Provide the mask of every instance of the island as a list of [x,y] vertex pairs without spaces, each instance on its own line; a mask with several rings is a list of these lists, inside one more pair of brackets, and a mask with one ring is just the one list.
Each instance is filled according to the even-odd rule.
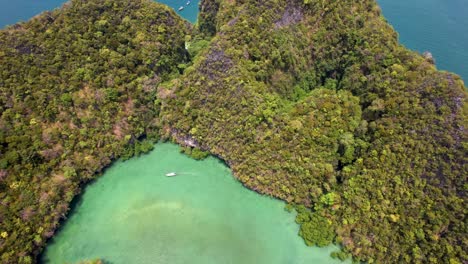
[[67,214],[73,198],[115,160],[126,159],[150,151],[156,141],[171,140],[181,145],[184,152],[198,159],[210,154],[223,159],[238,180],[247,188],[285,201],[298,212],[299,234],[307,245],[325,246],[334,243],[343,247],[334,257],[370,263],[464,263],[468,260],[466,237],[467,135],[467,91],[460,76],[437,70],[431,59],[399,45],[397,33],[388,25],[375,1],[328,0],[254,1],[202,0],[197,24],[193,25],[179,17],[174,10],[148,0],[72,0],[61,8],[0,31],[0,258],[3,263],[34,263]]

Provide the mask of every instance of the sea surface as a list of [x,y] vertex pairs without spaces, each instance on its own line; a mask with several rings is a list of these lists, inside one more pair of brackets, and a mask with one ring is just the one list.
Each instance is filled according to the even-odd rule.
[[[46,10],[52,10],[61,6],[67,0],[0,0],[0,28],[22,21],[26,21],[32,17]],[[189,5],[187,5],[187,0],[160,0],[156,1],[172,7],[183,17],[193,23],[196,21],[198,13],[198,6],[199,0],[191,0]],[[177,11],[181,6],[185,7],[181,12]]]
[[[211,157],[202,161],[196,161],[180,153],[178,145],[160,142],[149,154],[123,162],[118,162],[110,167],[97,181],[87,187],[77,204],[60,230],[49,243],[42,258],[43,263],[75,263],[79,261],[100,258],[111,264],[127,263],[190,264],[312,264],[343,263],[330,257],[331,251],[338,250],[335,246],[323,248],[307,247],[298,234],[298,225],[294,222],[295,214],[285,211],[283,202],[256,193],[247,189],[234,179],[229,168],[218,159]],[[172,177],[164,176],[169,172],[177,172],[178,176]]]
[[420,52],[428,51],[432,53],[435,59],[437,68],[454,72],[462,77],[466,84],[468,84],[468,0],[377,0],[381,7],[384,15],[386,18],[399,34],[401,43],[412,50],[416,50]]

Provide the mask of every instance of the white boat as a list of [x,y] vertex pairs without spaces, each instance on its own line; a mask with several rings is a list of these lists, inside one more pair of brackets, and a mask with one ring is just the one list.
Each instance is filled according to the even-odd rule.
[[169,172],[171,173],[167,173],[166,176],[168,177],[172,177],[178,175],[174,172]]
[[191,0],[187,1],[186,5],[190,5],[191,1],[189,1]]
[[182,6],[180,7],[179,7],[178,11],[181,11],[185,8]]

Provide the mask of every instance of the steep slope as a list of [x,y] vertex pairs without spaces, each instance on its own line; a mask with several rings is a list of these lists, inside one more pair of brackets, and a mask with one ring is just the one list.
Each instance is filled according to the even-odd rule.
[[465,130],[467,123],[466,88],[458,76],[437,70],[431,61],[399,45],[397,35],[383,19],[375,1],[328,0],[288,1],[262,0],[229,1],[203,0],[199,24],[204,35],[215,35],[209,46],[185,72],[184,76],[159,88],[163,100],[162,117],[165,127],[165,135],[191,147],[201,148],[221,157],[230,165],[238,179],[246,186],[261,193],[268,194],[296,204],[300,213],[297,220],[301,225],[300,233],[308,244],[325,245],[333,241],[340,243],[357,259],[370,262],[459,263],[467,260],[466,217],[467,134]]
[[159,106],[154,86],[179,74],[178,65],[187,62],[184,39],[189,26],[169,8],[148,0],[125,1],[121,0],[73,0],[59,10],[44,13],[26,23],[19,24],[0,31],[0,241],[1,263],[30,263],[52,235],[66,212],[73,197],[79,192],[80,184],[91,179],[113,160],[119,157],[128,157],[152,149],[153,142],[158,139],[159,122],[158,118]]
[[461,263],[467,261],[468,246],[466,221],[467,125],[466,88],[458,76],[436,70],[431,61],[400,46],[395,32],[387,25],[374,1],[328,0],[283,1],[273,0],[202,0],[198,35],[187,52],[198,55],[194,63],[186,69],[182,77],[174,79],[186,67],[187,53],[184,49],[184,41],[188,26],[169,9],[146,0],[74,0],[59,10],[43,14],[26,23],[0,31],[0,261],[7,263],[30,263],[57,227],[82,183],[91,179],[115,158],[131,156],[151,149],[161,126],[165,137],[173,137],[190,148],[207,150],[227,161],[240,181],[251,189],[283,199],[295,205],[301,227],[300,234],[308,244],[322,246],[334,242],[342,244],[345,251],[335,255],[344,258],[348,252],[358,260],[383,263]]

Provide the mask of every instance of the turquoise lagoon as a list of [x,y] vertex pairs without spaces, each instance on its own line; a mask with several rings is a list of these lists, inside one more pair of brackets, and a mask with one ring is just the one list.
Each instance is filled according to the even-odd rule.
[[[123,162],[118,162],[113,165],[95,182],[86,188],[78,203],[61,229],[49,243],[42,258],[43,263],[75,263],[79,261],[100,258],[108,263],[209,264],[299,264],[343,263],[330,257],[330,253],[338,248],[333,246],[324,248],[308,247],[298,235],[298,225],[294,222],[295,214],[285,211],[283,202],[256,193],[245,188],[233,177],[229,168],[218,159],[211,157],[202,161],[196,161],[180,153],[177,145],[159,142],[149,154]],[[170,172],[176,172],[178,176],[172,177],[165,176]]]

